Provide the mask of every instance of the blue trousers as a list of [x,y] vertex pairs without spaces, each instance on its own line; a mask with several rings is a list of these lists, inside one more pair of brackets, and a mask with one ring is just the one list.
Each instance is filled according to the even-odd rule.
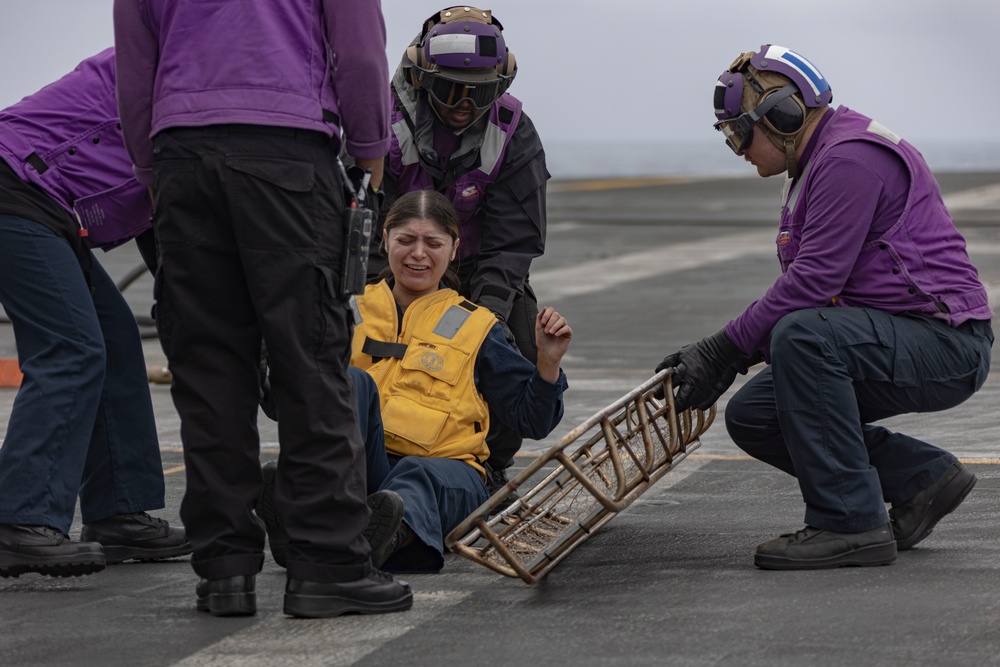
[[980,388],[988,375],[993,335],[988,322],[968,322],[955,329],[938,320],[920,315],[891,315],[874,309],[828,308],[798,311],[783,317],[772,331],[770,346],[772,363],[739,389],[726,408],[726,426],[734,442],[750,455],[797,477],[806,506],[805,524],[837,532],[863,532],[885,524],[888,520],[885,503],[902,504],[932,483],[957,459],[947,451],[912,437],[877,426],[871,422],[906,413],[942,411],[962,403]]
[[93,258],[91,294],[78,260],[68,242],[40,224],[14,216],[0,215],[0,301],[12,322],[23,380],[14,402],[0,454],[0,523],[47,526],[68,533],[72,520],[78,495],[83,522],[97,521],[114,515],[164,507],[164,479],[140,335],[130,308],[104,269]]
[[387,489],[398,493],[404,501],[404,522],[415,534],[417,541],[412,545],[392,555],[382,567],[387,571],[438,572],[444,566],[445,536],[474,510],[488,499],[487,488],[479,472],[469,464],[455,459],[408,456],[388,456],[385,447],[378,392],[373,379],[364,371],[351,367],[350,372],[356,393],[359,428],[365,441],[367,458],[367,493]]

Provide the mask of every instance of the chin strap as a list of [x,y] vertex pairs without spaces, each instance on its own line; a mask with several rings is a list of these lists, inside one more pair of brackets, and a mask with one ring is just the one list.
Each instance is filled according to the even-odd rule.
[[795,156],[795,142],[793,138],[785,138],[783,144],[786,158],[787,174],[790,179],[795,179],[798,175],[798,168],[797,160]]

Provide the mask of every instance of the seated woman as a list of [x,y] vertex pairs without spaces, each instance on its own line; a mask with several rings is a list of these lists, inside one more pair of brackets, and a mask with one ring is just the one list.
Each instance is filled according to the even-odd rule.
[[[397,198],[385,218],[383,242],[388,259],[387,277],[358,296],[351,365],[366,370],[369,378],[353,372],[362,434],[366,439],[368,492],[393,491],[402,499],[402,524],[386,539],[372,538],[373,564],[389,571],[438,571],[443,567],[444,536],[488,498],[483,464],[489,454],[486,443],[491,405],[500,419],[527,438],[542,439],[561,421],[566,378],[559,365],[573,334],[565,318],[548,306],[536,316],[537,368],[509,344],[493,313],[468,301],[449,285],[458,286],[452,263],[459,245],[459,219],[450,202],[436,191],[414,191]],[[368,535],[379,535],[373,524],[393,525],[393,502],[373,503]]]
[[[355,327],[350,373],[355,392],[358,426],[366,444],[368,504],[372,514],[364,536],[371,542],[373,565],[390,571],[435,572],[443,568],[444,536],[488,498],[483,463],[489,455],[486,438],[491,410],[525,438],[545,438],[561,420],[566,379],[559,366],[573,334],[565,319],[548,306],[536,316],[537,368],[511,346],[492,312],[468,301],[454,289],[458,282],[452,263],[459,245],[459,220],[451,203],[436,191],[414,191],[397,198],[385,218],[383,244],[389,260],[385,278],[356,298]],[[271,552],[278,564],[284,566],[287,538],[273,509],[275,461],[264,465],[264,490],[257,508],[266,525]]]

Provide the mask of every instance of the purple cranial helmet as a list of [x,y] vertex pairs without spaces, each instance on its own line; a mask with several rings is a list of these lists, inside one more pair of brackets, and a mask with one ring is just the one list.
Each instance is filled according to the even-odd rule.
[[439,104],[452,108],[467,99],[479,110],[487,108],[508,89],[516,73],[514,55],[508,51],[500,23],[492,17],[491,11],[470,7],[453,7],[442,11],[429,18],[416,42],[407,49],[407,57],[411,63],[411,80],[415,88],[424,88]]
[[832,101],[832,89],[820,71],[811,62],[792,50],[776,45],[765,44],[760,47],[760,51],[744,53],[718,78],[715,95],[715,113],[718,120],[726,120],[738,116],[741,112],[744,76],[748,64],[761,72],[771,72],[786,76],[795,86],[805,107],[815,108],[829,105]]
[[760,71],[771,71],[786,76],[795,84],[806,107],[815,108],[826,106],[832,102],[833,93],[831,87],[822,74],[810,61],[792,50],[776,45],[762,45],[760,51],[750,59],[750,64]]
[[[828,106],[832,100],[832,89],[820,71],[800,54],[781,46],[766,44],[760,47],[760,51],[741,54],[717,80],[714,95],[715,127],[724,133],[727,143],[736,154],[742,153],[752,141],[754,126],[759,122],[763,123],[770,139],[785,150],[789,160],[789,174],[794,176],[795,170],[792,156],[810,110]],[[747,109],[743,109],[745,96],[752,100]],[[745,86],[750,87],[756,95],[745,95]]]
[[718,121],[724,121],[733,119],[740,115],[743,92],[743,76],[741,72],[734,72],[727,70],[718,77],[715,89],[714,98],[715,115]]

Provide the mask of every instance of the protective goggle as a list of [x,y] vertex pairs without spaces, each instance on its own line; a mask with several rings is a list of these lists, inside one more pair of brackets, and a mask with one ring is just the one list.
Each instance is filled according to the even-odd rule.
[[[753,139],[753,129],[756,124],[778,106],[799,90],[794,84],[788,84],[779,90],[767,96],[762,103],[752,110],[744,113],[734,118],[717,121],[714,126],[717,130],[722,132],[728,145],[735,154],[739,155],[748,148]],[[772,124],[776,125],[776,129],[781,133],[792,134],[801,126],[802,118],[802,112],[798,105],[792,99],[791,103],[795,108],[779,114]],[[786,118],[786,116],[795,116],[796,118]],[[797,127],[792,127],[797,121]],[[773,120],[769,117],[769,122]]]
[[421,86],[426,89],[435,101],[446,108],[454,108],[467,99],[477,110],[482,110],[491,106],[507,89],[511,83],[512,77],[508,76],[499,76],[495,79],[479,82],[460,82],[442,77],[438,72],[425,70],[420,73]]

